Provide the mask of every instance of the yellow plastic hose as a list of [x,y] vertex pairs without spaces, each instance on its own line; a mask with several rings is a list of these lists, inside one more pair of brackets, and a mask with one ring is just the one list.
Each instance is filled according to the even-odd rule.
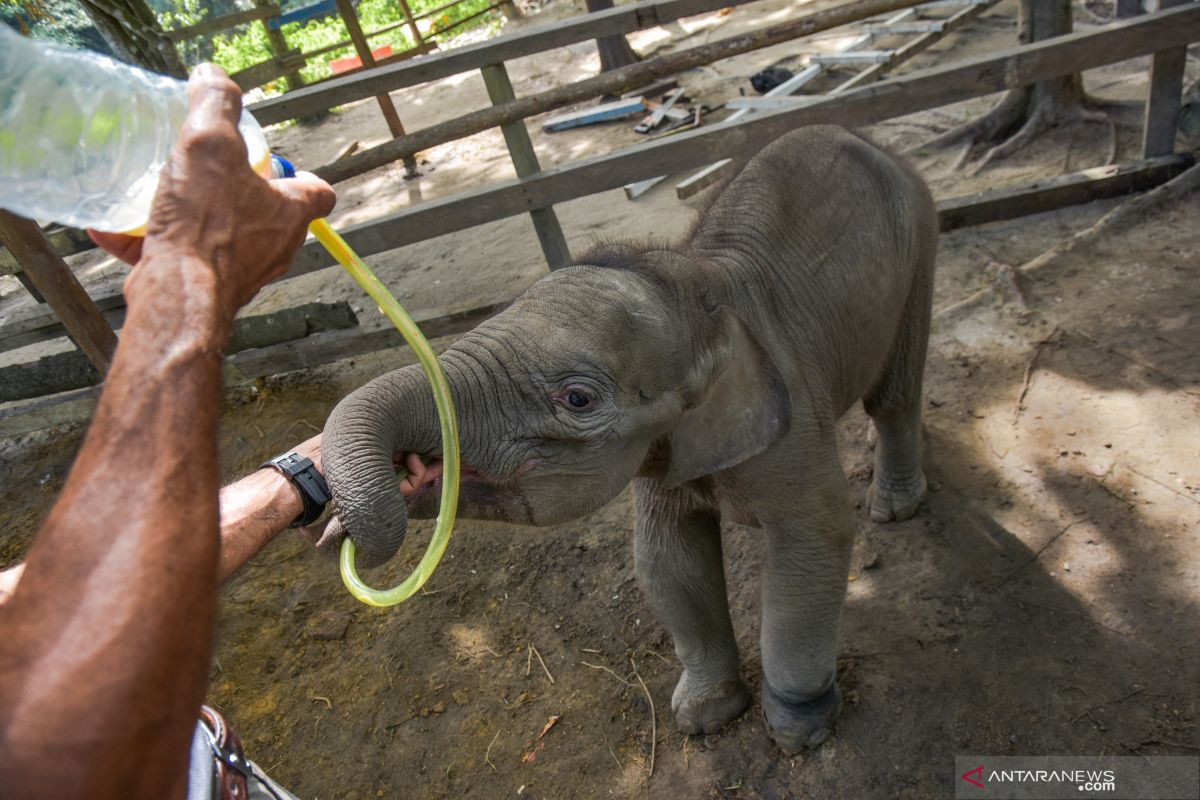
[[310,224],[309,229],[315,237],[371,298],[394,325],[415,353],[432,388],[441,430],[443,469],[441,499],[435,530],[427,550],[416,568],[402,583],[389,590],[376,590],[366,585],[358,575],[355,565],[355,544],[349,537],[345,538],[340,553],[340,571],[344,584],[351,594],[363,603],[379,607],[396,605],[415,594],[435,570],[446,549],[455,518],[458,503],[460,470],[457,421],[448,383],[432,349],[413,320],[367,266],[325,219],[317,219]]

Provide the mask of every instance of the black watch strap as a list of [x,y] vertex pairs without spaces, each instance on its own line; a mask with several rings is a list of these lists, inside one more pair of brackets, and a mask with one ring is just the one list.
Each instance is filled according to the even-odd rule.
[[274,458],[262,464],[260,468],[274,467],[285,476],[300,492],[304,505],[304,511],[288,526],[293,528],[310,524],[320,517],[332,496],[323,476],[316,468],[311,459],[299,455],[292,451]]

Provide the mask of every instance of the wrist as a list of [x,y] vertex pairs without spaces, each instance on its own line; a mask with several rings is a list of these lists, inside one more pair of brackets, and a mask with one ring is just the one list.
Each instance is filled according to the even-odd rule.
[[192,251],[146,254],[137,264],[125,282],[124,291],[131,318],[151,320],[150,326],[179,344],[193,343],[221,352],[228,340],[237,309],[222,299],[216,271],[209,261]]

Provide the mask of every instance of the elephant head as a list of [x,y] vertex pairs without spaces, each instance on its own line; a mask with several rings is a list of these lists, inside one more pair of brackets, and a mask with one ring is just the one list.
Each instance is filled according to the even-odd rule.
[[[790,411],[786,388],[772,360],[726,303],[702,290],[703,262],[674,251],[609,248],[589,253],[590,265],[565,268],[538,281],[508,308],[465,335],[439,357],[458,412],[463,464],[459,516],[532,525],[553,525],[600,508],[640,473],[677,485],[731,467],[764,451],[789,429]],[[419,489],[405,500],[394,468],[414,453],[437,460],[441,440],[431,392],[418,365],[379,376],[342,400],[327,419],[321,453],[337,512],[326,540],[346,532],[355,540],[362,566],[379,564],[391,557],[404,539],[408,517],[426,518],[437,514],[441,482],[436,464],[415,481]]]

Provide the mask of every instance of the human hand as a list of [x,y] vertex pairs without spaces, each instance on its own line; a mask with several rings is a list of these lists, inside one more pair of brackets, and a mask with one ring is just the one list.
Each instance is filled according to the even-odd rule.
[[188,285],[210,293],[222,321],[228,323],[265,283],[285,273],[305,237],[308,222],[331,212],[336,198],[328,184],[309,173],[299,173],[292,179],[265,181],[248,164],[246,147],[236,127],[241,111],[241,92],[219,67],[206,64],[196,68],[188,84],[189,113],[160,177],[145,239],[91,231],[92,240],[111,254],[135,266],[125,286],[126,296],[131,305],[155,290],[139,291],[143,284],[155,285],[147,273],[166,264],[184,264],[199,273],[189,273]]

